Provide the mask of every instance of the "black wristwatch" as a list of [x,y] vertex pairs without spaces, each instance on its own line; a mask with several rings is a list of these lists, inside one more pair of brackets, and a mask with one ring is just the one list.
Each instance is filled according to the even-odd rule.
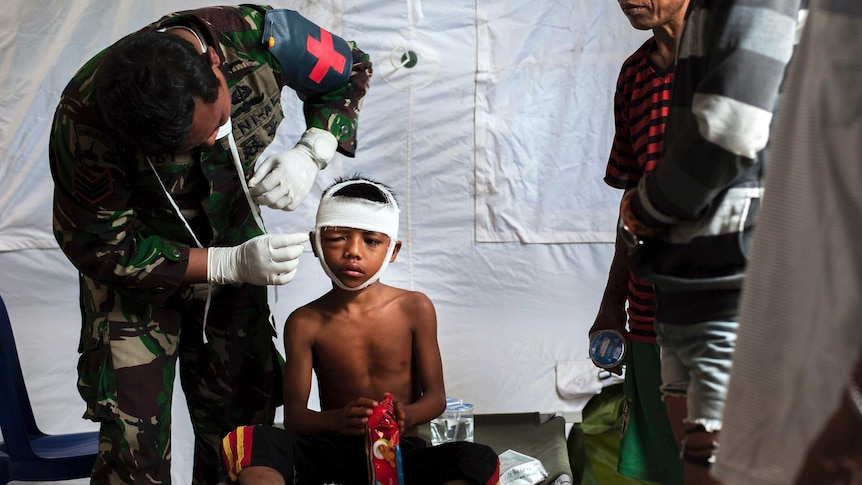
[[620,238],[628,247],[633,249],[643,244],[643,239],[641,238],[630,229],[628,225],[627,226],[621,217],[618,220],[618,226],[617,230]]

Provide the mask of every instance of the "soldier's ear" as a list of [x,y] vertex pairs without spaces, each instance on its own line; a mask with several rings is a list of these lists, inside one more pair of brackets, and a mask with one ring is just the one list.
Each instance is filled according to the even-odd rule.
[[221,60],[216,52],[212,46],[208,46],[205,54],[210,64],[215,67],[221,65]]

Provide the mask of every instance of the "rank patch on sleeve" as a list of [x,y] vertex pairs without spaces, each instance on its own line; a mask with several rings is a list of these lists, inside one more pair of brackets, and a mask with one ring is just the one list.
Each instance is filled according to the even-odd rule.
[[111,172],[107,169],[104,169],[100,172],[94,172],[75,167],[72,176],[72,190],[75,195],[80,198],[91,204],[97,204],[109,196],[113,193],[113,180]]

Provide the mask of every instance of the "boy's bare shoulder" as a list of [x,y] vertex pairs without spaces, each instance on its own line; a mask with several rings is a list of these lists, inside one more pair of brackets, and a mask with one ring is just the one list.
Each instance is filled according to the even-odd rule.
[[293,310],[288,317],[287,322],[297,322],[318,321],[330,310],[325,301],[327,294],[320,297]]
[[415,311],[419,311],[434,312],[434,307],[433,303],[427,295],[422,292],[387,286],[389,293],[389,300],[397,304],[406,310]]

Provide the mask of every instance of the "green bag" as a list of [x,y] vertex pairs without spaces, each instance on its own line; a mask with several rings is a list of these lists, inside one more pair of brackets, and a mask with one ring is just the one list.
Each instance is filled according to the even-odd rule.
[[622,383],[603,388],[601,393],[591,398],[582,411],[582,422],[574,424],[566,441],[575,485],[654,485],[654,482],[633,479],[619,474],[617,469],[622,421],[622,413],[625,397]]

